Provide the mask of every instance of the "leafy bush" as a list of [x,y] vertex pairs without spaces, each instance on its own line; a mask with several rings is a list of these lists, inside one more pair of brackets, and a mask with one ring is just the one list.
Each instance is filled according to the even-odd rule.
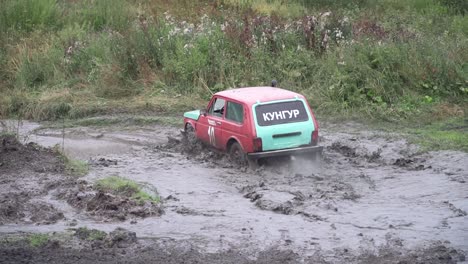
[[464,15],[468,13],[468,2],[465,0],[439,0],[441,3],[449,7],[453,12],[458,13]]

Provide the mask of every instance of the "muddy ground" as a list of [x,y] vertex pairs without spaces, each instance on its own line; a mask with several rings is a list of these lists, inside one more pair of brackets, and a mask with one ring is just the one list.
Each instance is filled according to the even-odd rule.
[[[105,263],[125,262],[192,263],[465,263],[468,250],[468,153],[452,151],[422,152],[398,135],[369,130],[360,124],[323,124],[321,144],[325,146],[323,161],[316,163],[300,158],[267,160],[263,166],[254,170],[232,166],[223,155],[198,144],[187,146],[178,134],[177,128],[160,126],[134,127],[79,127],[65,129],[65,153],[70,157],[87,161],[90,168],[88,175],[81,177],[71,176],[58,152],[47,148],[62,143],[62,130],[46,129],[35,123],[24,122],[20,128],[20,144],[10,137],[3,137],[0,148],[0,244],[0,263],[63,263],[64,259],[74,263],[100,262]],[[93,186],[94,181],[109,176],[120,176],[135,180],[147,190],[155,190],[163,198],[161,203],[135,204],[131,199],[97,191]],[[84,229],[104,231],[105,235],[96,241],[77,235]],[[48,233],[47,242],[32,246],[27,237],[40,233]]]

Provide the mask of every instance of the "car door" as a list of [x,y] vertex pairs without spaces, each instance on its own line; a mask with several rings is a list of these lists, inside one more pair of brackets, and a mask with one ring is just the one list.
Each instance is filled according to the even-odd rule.
[[244,123],[246,123],[246,119],[245,115],[246,113],[244,105],[238,102],[232,101],[228,99],[226,103],[226,107],[225,120],[223,126],[223,133],[222,137],[226,142],[231,138],[235,138],[240,143],[243,148],[246,148],[248,144],[249,131],[248,126]]
[[214,97],[211,101],[205,114],[200,116],[197,127],[197,137],[206,143],[216,148],[223,148],[222,139],[222,127],[224,120],[224,116],[226,100],[222,98],[218,97]]

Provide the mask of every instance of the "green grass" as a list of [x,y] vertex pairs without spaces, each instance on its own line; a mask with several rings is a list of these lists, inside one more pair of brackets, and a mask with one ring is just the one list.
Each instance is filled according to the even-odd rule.
[[421,146],[425,150],[458,150],[468,152],[468,119],[458,118],[423,126],[419,128],[410,128],[405,130],[409,133],[409,138],[412,142]]
[[85,161],[78,160],[67,158],[66,157],[65,163],[65,167],[67,172],[72,175],[79,176],[85,176],[89,171],[89,166],[87,162]]
[[4,130],[0,131],[0,137],[15,137],[17,136],[15,132],[9,131],[2,131]]
[[110,176],[105,178],[104,178],[97,181],[94,186],[98,190],[109,192],[114,194],[119,195],[125,196],[133,199],[139,202],[143,202],[148,201],[158,203],[160,202],[160,197],[156,194],[150,194],[143,190],[142,186],[136,182],[132,180],[117,176]]
[[2,4],[2,8],[0,11],[0,31],[16,30],[19,31],[33,31],[34,29],[38,29],[46,27],[53,27],[60,14],[56,0],[26,0],[8,1],[2,0],[0,3]]
[[26,244],[31,247],[41,247],[45,245],[50,241],[51,235],[46,233],[37,233],[33,234],[11,234],[3,236],[0,239],[0,244],[11,245],[22,245]]
[[107,237],[107,233],[106,232],[95,229],[89,229],[86,227],[80,227],[75,231],[75,235],[82,239],[90,241],[103,240]]
[[28,236],[27,240],[30,246],[33,247],[40,247],[45,245],[49,240],[49,235],[47,234],[43,234],[37,233],[39,234],[33,234],[29,236]]
[[89,166],[87,162],[85,161],[70,158],[62,152],[61,145],[56,144],[53,149],[57,154],[63,163],[65,167],[65,172],[69,174],[70,175],[79,177],[87,175],[89,171]]

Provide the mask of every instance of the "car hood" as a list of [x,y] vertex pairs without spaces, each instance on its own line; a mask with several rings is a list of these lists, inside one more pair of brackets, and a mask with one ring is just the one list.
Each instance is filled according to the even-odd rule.
[[184,115],[185,118],[189,118],[194,120],[198,120],[200,115],[200,110],[192,110],[194,111],[185,112]]

